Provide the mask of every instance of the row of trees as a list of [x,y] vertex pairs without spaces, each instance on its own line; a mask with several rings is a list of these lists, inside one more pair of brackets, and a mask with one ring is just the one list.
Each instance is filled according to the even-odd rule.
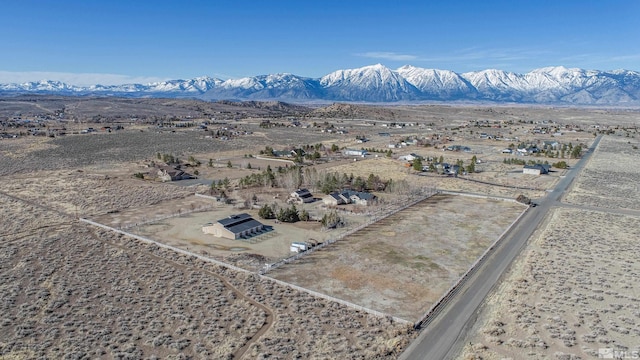
[[[310,221],[310,214],[303,208],[300,212],[294,204],[287,208],[278,208],[276,204],[268,205],[270,204],[265,204],[260,209],[258,213],[259,217],[263,219],[276,219],[282,222],[292,223],[300,221]],[[345,223],[343,218],[339,216],[336,210],[332,210],[331,212],[325,213],[320,221],[324,228],[335,228],[343,226]]]
[[527,160],[518,158],[507,158],[503,159],[503,164],[520,165],[532,165],[541,164],[548,165],[549,163],[548,161],[536,160],[531,159]]
[[347,188],[359,191],[385,191],[391,180],[383,180],[378,175],[370,174],[366,179],[360,176],[348,175],[345,173],[340,174],[333,172],[318,172],[315,168],[307,167],[303,171],[301,167],[297,166],[278,167],[274,172],[269,165],[267,169],[261,172],[248,175],[239,180],[239,185],[241,188],[262,187],[281,187],[291,191],[305,187],[327,194],[336,191]]
[[276,219],[282,222],[292,223],[300,221],[310,221],[310,214],[304,209],[301,211],[299,211],[294,204],[287,208],[279,208],[275,203],[270,205],[266,204],[261,207],[258,213],[259,217],[263,219]]
[[282,187],[289,190],[294,190],[302,186],[303,178],[300,166],[292,166],[278,167],[274,172],[270,166],[267,166],[266,170],[259,173],[254,173],[244,177],[239,180],[239,185],[241,188],[260,187]]
[[377,175],[371,174],[365,179],[360,176],[348,175],[345,173],[340,174],[335,172],[331,173],[325,173],[317,179],[315,187],[325,194],[328,194],[332,192],[347,188],[359,191],[369,190],[370,191],[384,191],[389,184],[390,180],[384,181]]

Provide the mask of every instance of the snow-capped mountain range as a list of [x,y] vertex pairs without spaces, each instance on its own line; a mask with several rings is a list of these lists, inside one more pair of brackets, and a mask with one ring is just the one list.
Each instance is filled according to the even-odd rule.
[[285,73],[224,80],[204,76],[187,80],[173,80],[146,84],[100,85],[81,87],[50,80],[17,84],[0,84],[0,94],[29,93],[88,96],[163,97],[185,97],[212,100],[232,99],[237,100],[276,100],[300,102],[311,101],[397,102],[438,101],[483,101],[519,103],[593,105],[640,105],[640,72],[626,70],[604,71],[560,67],[545,67],[522,74],[493,69],[474,72],[458,73],[449,70],[427,69],[407,65],[394,70],[379,64],[353,69],[339,70],[319,78],[309,78]]

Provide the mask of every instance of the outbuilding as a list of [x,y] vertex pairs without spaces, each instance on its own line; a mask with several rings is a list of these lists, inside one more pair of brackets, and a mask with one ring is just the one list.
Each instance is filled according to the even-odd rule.
[[206,234],[211,234],[217,237],[227,238],[232,240],[254,236],[262,233],[267,230],[263,224],[256,220],[246,213],[241,213],[243,214],[232,215],[227,218],[219,220],[214,225],[203,226],[202,231]]

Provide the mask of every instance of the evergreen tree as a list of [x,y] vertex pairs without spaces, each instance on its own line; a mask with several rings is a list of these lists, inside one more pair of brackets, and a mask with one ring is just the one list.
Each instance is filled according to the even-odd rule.
[[414,170],[420,172],[422,171],[422,161],[420,158],[416,158],[416,160],[415,158],[412,165],[413,169]]
[[265,203],[260,209],[258,213],[259,217],[263,219],[274,219],[275,217],[274,209],[269,205]]

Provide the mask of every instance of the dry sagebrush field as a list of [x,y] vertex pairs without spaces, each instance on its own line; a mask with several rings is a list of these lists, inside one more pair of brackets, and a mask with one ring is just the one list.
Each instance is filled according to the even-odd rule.
[[601,141],[596,152],[581,174],[577,179],[572,190],[565,199],[568,203],[614,209],[631,209],[640,210],[640,172],[637,167],[638,159],[640,159],[639,140],[631,138],[606,136]]
[[461,359],[522,359],[585,359],[597,357],[599,348],[623,347],[632,348],[637,347],[640,334],[640,263],[637,259],[640,255],[637,241],[640,237],[640,218],[573,209],[561,208],[555,210],[547,228],[538,233],[501,285],[489,299],[469,337]]
[[261,359],[307,358],[312,359],[342,358],[349,359],[395,358],[414,336],[411,327],[350,309],[342,305],[314,297],[251,274],[238,273],[129,238],[81,224],[75,219],[76,209],[79,216],[103,215],[108,211],[118,211],[180,199],[193,191],[174,186],[148,183],[120,177],[94,176],[81,168],[49,171],[22,172],[0,183],[0,292],[0,358],[109,358],[132,359],[144,358]]
[[552,210],[547,221],[508,272],[504,281],[492,294],[481,310],[478,320],[467,337],[460,359],[501,359],[505,358],[552,359],[585,359],[598,357],[599,349],[638,350],[640,334],[640,269],[638,240],[640,236],[640,193],[636,190],[640,172],[634,165],[639,150],[632,147],[638,142],[627,138],[605,137],[565,199],[570,207],[561,206]]

